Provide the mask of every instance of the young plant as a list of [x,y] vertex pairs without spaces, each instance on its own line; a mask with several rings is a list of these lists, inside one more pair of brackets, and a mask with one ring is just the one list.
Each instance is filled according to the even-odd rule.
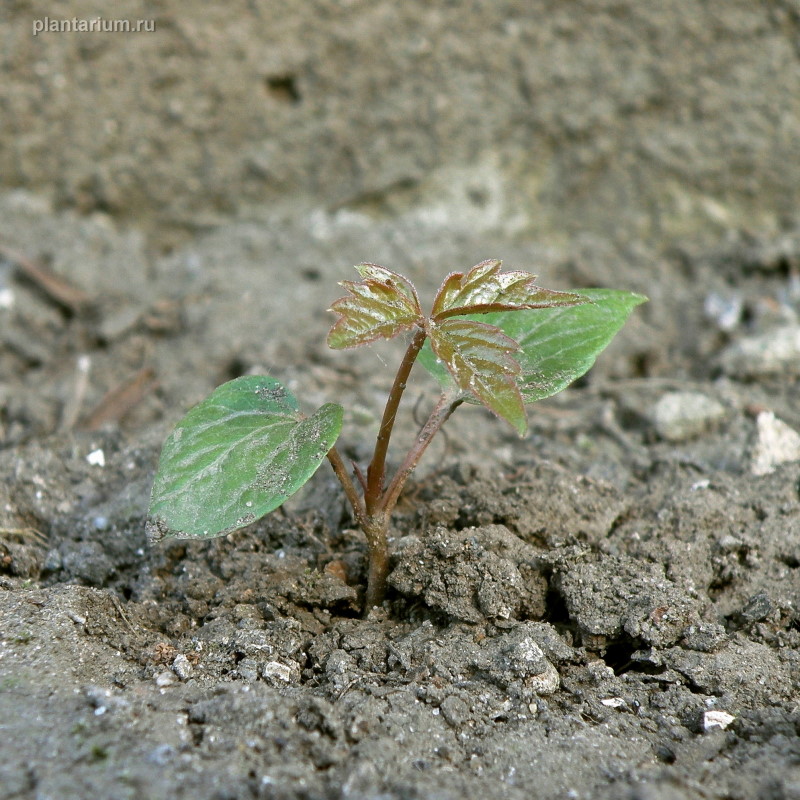
[[[327,456],[368,543],[367,611],[384,600],[389,563],[388,532],[390,517],[407,480],[438,430],[462,402],[482,404],[522,436],[528,432],[525,405],[555,394],[586,372],[644,297],[628,292],[602,289],[562,292],[536,286],[534,276],[521,271],[501,272],[499,260],[487,260],[465,273],[451,273],[442,283],[429,314],[423,313],[414,285],[404,277],[376,264],[357,265],[362,280],[341,282],[349,294],[333,303],[331,310],[339,315],[327,338],[332,349],[352,348],[405,334],[408,344],[387,400],[370,463],[365,472],[353,463],[354,481],[335,444],[342,428],[343,408],[328,402],[310,416],[304,415],[289,390],[269,376],[243,376],[222,385],[186,415],[165,442],[153,488],[147,529],[152,542],[168,537],[205,538],[221,536],[251,523],[279,506],[305,484]],[[442,393],[393,475],[386,475],[387,455],[396,415],[413,366],[418,361],[439,381]]]

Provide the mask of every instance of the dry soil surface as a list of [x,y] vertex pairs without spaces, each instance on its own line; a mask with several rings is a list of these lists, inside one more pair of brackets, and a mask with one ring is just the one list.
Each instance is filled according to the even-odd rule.
[[[800,291],[798,21],[796,3],[729,3],[720,15],[704,3],[610,4],[475,3],[471,15],[425,3],[314,3],[286,15],[252,2],[191,20],[178,2],[130,3],[129,17],[157,16],[153,38],[79,35],[33,39],[27,29],[51,4],[19,1],[0,11],[8,43],[0,67],[0,335],[0,795],[11,800],[103,798],[526,800],[530,798],[784,800],[800,797]],[[371,260],[408,274],[427,298],[445,274],[491,257],[538,273],[550,288],[614,287],[650,296],[589,375],[561,395],[530,409],[531,433],[523,440],[479,408],[460,408],[427,455],[393,518],[390,590],[385,607],[362,619],[365,549],[327,464],[285,509],[222,539],[147,545],[145,516],[160,445],[181,414],[223,380],[263,372],[285,381],[308,411],[331,399],[347,407],[342,450],[363,466],[402,347],[380,346],[334,355],[323,345],[338,280],[355,277],[350,265]],[[396,433],[395,463],[436,387],[416,373]],[[97,3],[75,3],[75,14],[103,14]]]

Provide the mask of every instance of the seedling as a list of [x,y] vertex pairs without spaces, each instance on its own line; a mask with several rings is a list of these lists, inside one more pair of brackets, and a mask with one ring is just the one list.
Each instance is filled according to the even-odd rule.
[[[327,456],[368,544],[367,610],[383,602],[389,565],[388,532],[390,518],[406,482],[436,433],[460,404],[479,403],[512,426],[521,437],[527,433],[526,404],[556,394],[588,370],[644,296],[605,288],[562,293],[537,286],[533,275],[521,271],[501,272],[499,260],[488,260],[463,273],[448,274],[437,293],[430,314],[423,313],[415,287],[407,278],[375,264],[357,265],[362,280],[341,282],[348,294],[330,307],[339,316],[328,335],[328,346],[342,350],[404,335],[409,342],[388,396],[372,456],[365,472],[354,463],[350,472],[335,445],[342,427],[343,407],[329,402],[308,417],[301,412],[296,399],[280,382],[269,376],[244,376],[219,386],[211,395],[188,412],[164,444],[152,494],[148,532],[152,542],[168,537],[210,539],[250,524],[276,508],[305,484]],[[438,380],[442,393],[393,475],[387,475],[387,455],[396,415],[412,369],[417,360]]]

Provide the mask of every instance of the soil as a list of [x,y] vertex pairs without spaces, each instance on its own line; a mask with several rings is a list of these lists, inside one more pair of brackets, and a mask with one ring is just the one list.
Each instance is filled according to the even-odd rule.
[[[0,65],[2,178],[0,185],[0,753],[0,796],[11,799],[132,798],[289,799],[490,798],[771,799],[800,798],[800,246],[798,130],[797,14],[791,3],[731,3],[717,16],[687,0],[648,10],[627,2],[598,6],[585,30],[555,4],[476,3],[473,15],[393,3],[308,4],[315,9],[280,13],[234,2],[222,17],[190,20],[177,2],[158,2],[156,34],[29,34],[31,20],[48,14],[44,3],[16,2],[0,13],[11,46]],[[393,516],[391,585],[385,605],[362,618],[366,550],[327,464],[284,508],[222,539],[147,544],[146,511],[160,446],[181,414],[223,380],[263,372],[285,381],[308,411],[334,399],[347,409],[342,451],[363,465],[402,349],[389,344],[338,354],[324,349],[328,307],[356,262],[375,261],[408,274],[427,298],[445,273],[490,257],[539,273],[545,287],[624,287],[650,296],[588,375],[562,394],[530,409],[531,433],[522,440],[480,408],[460,408],[426,455]],[[436,386],[416,371],[390,456],[396,464]],[[230,76],[258,82],[263,109]],[[75,4],[76,16],[105,13],[89,2]],[[152,17],[143,3],[131,3],[127,17]],[[64,150],[54,146],[64,119]]]

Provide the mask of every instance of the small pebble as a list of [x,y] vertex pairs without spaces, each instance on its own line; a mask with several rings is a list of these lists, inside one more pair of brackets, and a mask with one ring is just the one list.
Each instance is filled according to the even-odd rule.
[[739,378],[750,378],[770,375],[781,376],[795,376],[800,374],[800,325],[786,325],[774,328],[762,334],[739,339],[730,345],[721,355],[721,363],[724,373]]
[[147,755],[146,760],[158,766],[163,766],[167,764],[171,758],[174,758],[175,750],[170,744],[162,744],[158,746]]
[[105,465],[105,457],[103,449],[97,449],[90,452],[86,457],[86,461],[91,465],[102,467],[106,466]]
[[252,658],[244,658],[237,666],[237,672],[242,679],[249,682],[255,682],[258,678],[258,664],[256,660]]
[[800,460],[800,434],[769,411],[763,411],[756,417],[756,440],[752,449],[751,458],[751,472],[755,475],[765,475],[774,471],[779,464]]
[[182,680],[186,680],[192,676],[193,672],[193,668],[189,660],[185,654],[178,654],[175,658],[172,664],[172,671]]
[[672,392],[662,396],[655,405],[651,416],[654,427],[661,438],[667,441],[674,442],[684,441],[700,435],[724,419],[727,411],[722,404],[703,394],[695,392]]
[[172,672],[168,671],[164,671],[155,676],[154,680],[156,685],[160,688],[164,688],[172,685],[178,682],[178,677]]
[[293,670],[288,666],[276,661],[271,661],[264,665],[262,672],[262,677],[267,680],[288,683],[292,682]]
[[587,667],[588,672],[593,680],[599,683],[614,678],[614,670],[609,666],[600,660],[590,661]]
[[708,732],[714,728],[718,728],[724,730],[735,720],[735,716],[721,710],[710,710],[703,713],[702,726],[704,732]]
[[735,330],[741,320],[744,308],[743,296],[739,293],[721,294],[717,292],[712,292],[706,296],[704,303],[704,310],[707,317],[715,321],[718,327],[722,330],[728,332]]
[[742,618],[747,622],[756,622],[765,620],[773,611],[774,607],[770,598],[767,593],[762,591],[750,597],[741,612]]
[[62,557],[60,552],[56,549],[51,549],[46,555],[42,565],[42,570],[45,572],[54,572],[61,569],[62,565]]

